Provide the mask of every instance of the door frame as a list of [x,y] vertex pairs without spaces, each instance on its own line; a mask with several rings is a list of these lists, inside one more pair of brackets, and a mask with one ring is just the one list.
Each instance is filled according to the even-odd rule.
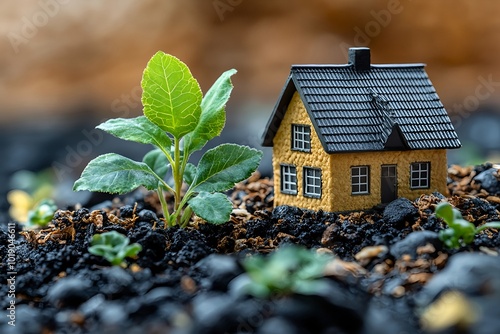
[[[381,179],[380,196],[381,203],[388,203],[393,200],[398,198],[398,180],[397,176],[398,172],[396,164],[386,164],[381,166],[381,175],[380,173]],[[389,168],[393,168],[393,175],[384,175],[384,168],[388,169]],[[392,198],[388,201],[386,200],[384,201],[385,198]],[[390,183],[393,183],[393,188],[390,187]],[[384,182],[384,180],[388,180],[388,182]],[[391,174],[390,172],[386,174]]]

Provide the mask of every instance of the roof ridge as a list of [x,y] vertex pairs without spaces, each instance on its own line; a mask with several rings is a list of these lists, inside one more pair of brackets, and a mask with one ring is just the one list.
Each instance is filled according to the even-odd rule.
[[[395,68],[399,69],[404,68],[422,68],[427,65],[424,63],[404,63],[402,64],[371,64],[370,67],[373,68],[380,68],[384,69],[389,68]],[[294,68],[344,68],[353,67],[353,64],[295,64],[291,65],[292,70]]]

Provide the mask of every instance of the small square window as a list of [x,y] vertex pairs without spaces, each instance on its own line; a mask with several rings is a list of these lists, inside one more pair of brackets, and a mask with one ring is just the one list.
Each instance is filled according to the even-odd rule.
[[322,190],[321,169],[308,167],[303,167],[304,188],[303,186],[304,192],[304,196],[309,197],[320,198],[321,196]]
[[351,194],[356,195],[369,194],[369,166],[355,166],[351,168]]
[[411,177],[410,181],[410,185],[412,189],[426,189],[430,188],[430,162],[417,162],[411,164],[410,169],[410,173]]
[[282,193],[287,194],[296,195],[297,193],[297,178],[296,167],[292,165],[286,165],[282,164],[280,172],[281,172],[281,189],[280,189]]
[[305,152],[310,152],[311,150],[310,127],[305,125],[301,125],[293,124],[292,127],[292,150],[304,151]]

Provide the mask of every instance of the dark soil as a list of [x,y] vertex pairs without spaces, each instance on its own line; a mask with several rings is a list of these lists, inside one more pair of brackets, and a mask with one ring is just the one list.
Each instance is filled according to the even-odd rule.
[[[272,209],[272,181],[255,176],[240,184],[229,194],[236,206],[230,221],[222,225],[209,225],[196,218],[187,229],[164,228],[156,195],[139,193],[91,208],[73,208],[57,212],[47,229],[25,232],[17,225],[15,281],[15,327],[8,325],[9,284],[1,284],[3,316],[0,333],[311,333],[428,333],[497,333],[500,323],[500,234],[492,228],[477,235],[472,244],[457,250],[444,249],[436,234],[446,226],[432,215],[435,204],[446,198],[440,194],[424,195],[414,201],[401,198],[384,207],[380,206],[363,212],[339,213],[317,212],[284,206]],[[325,275],[328,279],[328,287],[324,292],[310,295],[294,294],[261,299],[238,293],[237,279],[244,273],[240,262],[253,254],[267,254],[286,244],[294,244],[336,255]],[[477,225],[490,221],[500,220],[500,175],[490,164],[472,168],[450,167],[449,175],[450,202],[460,210],[465,218]],[[117,230],[142,246],[142,250],[135,259],[127,259],[128,267],[111,267],[107,261],[87,252],[93,234]],[[0,278],[3,283],[10,277],[7,262],[8,227],[4,223],[0,232]]]

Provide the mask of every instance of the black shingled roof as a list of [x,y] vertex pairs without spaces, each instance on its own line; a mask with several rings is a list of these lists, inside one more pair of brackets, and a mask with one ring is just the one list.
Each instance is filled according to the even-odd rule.
[[424,64],[384,65],[369,65],[369,48],[368,53],[368,64],[362,71],[352,63],[345,65],[296,65],[292,66],[290,75],[264,132],[263,139],[263,146],[273,146],[273,139],[295,91],[299,93],[316,131],[327,153],[365,151],[379,151],[393,149],[444,149],[457,148],[461,146],[450,119],[424,69]]

